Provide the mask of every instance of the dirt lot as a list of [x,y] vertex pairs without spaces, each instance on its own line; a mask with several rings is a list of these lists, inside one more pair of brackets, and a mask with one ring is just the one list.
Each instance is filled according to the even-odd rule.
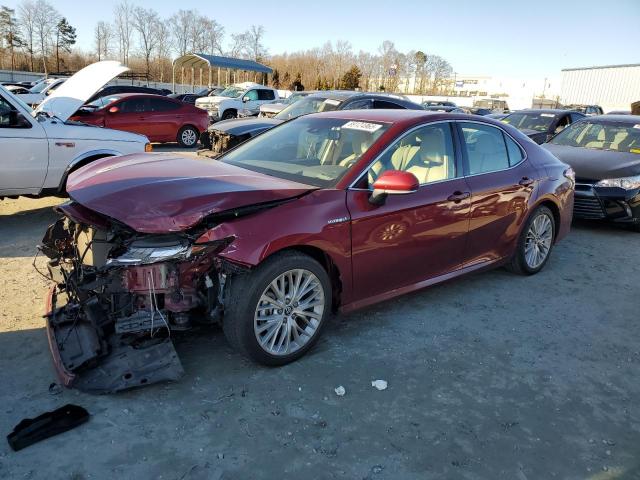
[[[0,432],[8,433],[19,421],[70,402],[85,406],[93,416],[86,425],[18,452],[0,441],[0,479],[260,479],[283,478],[407,479],[439,478],[498,479],[587,479],[640,478],[640,326],[638,320],[640,257],[637,250],[640,235],[604,226],[581,224],[556,249],[545,271],[528,279],[500,270],[467,277],[356,313],[332,319],[316,349],[297,363],[275,370],[250,364],[229,348],[217,328],[182,337],[176,345],[187,374],[179,383],[157,385],[112,396],[94,396],[67,390],[52,396],[47,388],[54,379],[41,318],[46,282],[31,268],[34,248],[54,216],[50,208],[58,199],[0,201],[0,366]],[[388,380],[388,390],[378,391],[370,386],[373,379]],[[343,398],[333,392],[340,384],[347,390]]]

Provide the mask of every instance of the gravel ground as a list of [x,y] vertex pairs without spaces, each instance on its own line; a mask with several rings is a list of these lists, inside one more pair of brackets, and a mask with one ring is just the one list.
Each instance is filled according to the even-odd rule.
[[[92,416],[88,424],[15,453],[0,441],[0,479],[258,479],[287,478],[402,479],[589,479],[640,478],[640,331],[638,317],[640,258],[637,254],[638,234],[602,225],[576,224],[570,236],[557,246],[545,271],[533,277],[521,277],[499,270],[467,277],[331,320],[316,348],[300,361],[278,369],[252,365],[228,347],[219,328],[181,336],[176,347],[187,373],[181,381],[108,396],[94,396],[67,389],[53,396],[48,389],[54,378],[41,316],[46,283],[31,266],[35,245],[54,216],[50,208],[58,199],[0,201],[0,366],[0,431],[7,433],[21,420],[71,402],[86,407]],[[376,378],[388,381],[388,389],[379,392],[370,385]],[[340,398],[333,389],[342,385],[347,393]]]

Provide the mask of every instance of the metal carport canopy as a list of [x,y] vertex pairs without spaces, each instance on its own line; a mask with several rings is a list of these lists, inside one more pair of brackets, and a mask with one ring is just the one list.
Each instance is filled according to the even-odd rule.
[[230,57],[209,55],[200,53],[190,53],[177,58],[173,62],[173,82],[175,91],[175,84],[176,68],[182,69],[189,68],[193,71],[198,68],[202,73],[202,69],[209,69],[209,83],[211,80],[211,68],[214,67],[235,70],[250,71],[262,73],[271,74],[273,70],[269,67],[255,61]]

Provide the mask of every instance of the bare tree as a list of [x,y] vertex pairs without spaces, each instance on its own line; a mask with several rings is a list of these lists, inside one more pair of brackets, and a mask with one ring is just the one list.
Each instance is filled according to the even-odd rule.
[[38,0],[35,5],[36,9],[34,20],[34,32],[38,43],[39,51],[41,55],[45,76],[48,72],[46,59],[49,47],[52,43],[52,38],[55,32],[60,16],[56,9],[45,0]]
[[111,44],[111,41],[113,37],[113,33],[112,28],[110,24],[104,21],[97,22],[94,32],[94,37],[95,45],[98,61],[105,59],[109,56]]
[[156,41],[155,49],[156,57],[156,61],[158,68],[158,73],[157,77],[161,83],[164,81],[164,76],[166,64],[170,63],[171,51],[173,43],[170,28],[167,22],[160,21],[156,25],[156,35],[155,33]]
[[118,39],[119,48],[119,52],[121,60],[124,64],[128,64],[129,60],[129,55],[133,33],[132,19],[133,15],[133,8],[130,3],[126,0],[115,7],[114,11],[115,19],[115,26]]
[[132,26],[138,34],[141,52],[144,58],[147,78],[149,78],[151,69],[150,63],[152,54],[155,47],[158,30],[157,25],[161,22],[158,13],[152,9],[147,9],[140,7],[136,7],[133,11],[131,16]]
[[198,16],[194,10],[180,10],[169,19],[169,24],[175,41],[175,45],[178,55],[182,56],[188,53],[191,36],[194,28],[194,24]]
[[222,40],[224,36],[224,27],[213,19],[207,19],[209,18],[203,20],[203,39],[206,46],[203,52],[213,55],[222,55]]
[[34,63],[35,45],[36,39],[35,31],[36,27],[36,19],[37,7],[35,1],[31,0],[24,0],[19,7],[19,23],[21,27],[25,41],[26,48],[29,55],[30,63],[30,70],[33,72],[35,68]]
[[252,25],[250,29],[240,34],[232,34],[231,56],[242,56],[257,61],[263,61],[268,54],[267,50],[263,43],[265,31],[264,27],[261,25]]

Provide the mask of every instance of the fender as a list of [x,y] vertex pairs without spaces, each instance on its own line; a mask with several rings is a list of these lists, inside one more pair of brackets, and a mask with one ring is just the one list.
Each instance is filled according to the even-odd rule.
[[87,163],[92,160],[110,156],[119,156],[123,153],[115,150],[107,149],[99,149],[97,150],[91,150],[83,153],[71,161],[67,166],[61,178],[58,188],[58,192],[62,192],[64,189],[68,175],[74,170]]

